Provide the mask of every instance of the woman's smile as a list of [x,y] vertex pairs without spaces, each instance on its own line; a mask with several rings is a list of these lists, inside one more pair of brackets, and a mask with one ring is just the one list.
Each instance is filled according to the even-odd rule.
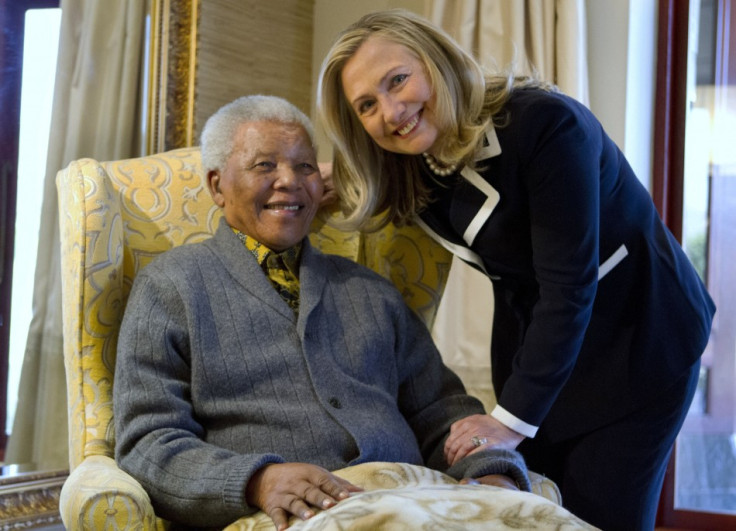
[[420,118],[420,113],[417,113],[404,125],[394,133],[400,136],[405,136],[412,132],[419,122]]

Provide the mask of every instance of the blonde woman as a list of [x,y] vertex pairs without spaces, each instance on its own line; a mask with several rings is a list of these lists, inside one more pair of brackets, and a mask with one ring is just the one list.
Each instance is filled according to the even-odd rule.
[[491,360],[498,405],[489,415],[478,415],[456,423],[444,447],[449,464],[481,448],[519,448],[530,467],[551,477],[560,486],[564,504],[584,520],[605,529],[652,529],[668,455],[692,399],[715,308],[711,298],[674,237],[662,223],[651,200],[622,154],[587,108],[547,84],[528,78],[485,75],[476,61],[438,27],[407,11],[392,10],[368,14],[340,34],[324,61],[320,75],[319,108],[323,124],[335,148],[332,179],[348,224],[369,230],[387,223],[416,223],[463,260],[485,273],[493,283],[495,304]]

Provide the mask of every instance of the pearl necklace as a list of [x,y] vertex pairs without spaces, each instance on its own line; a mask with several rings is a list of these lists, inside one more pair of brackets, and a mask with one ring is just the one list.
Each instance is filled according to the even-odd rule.
[[440,166],[434,156],[426,152],[422,153],[422,154],[428,166],[433,173],[438,176],[443,177],[449,176],[455,172],[457,168],[457,164],[453,164],[445,167]]

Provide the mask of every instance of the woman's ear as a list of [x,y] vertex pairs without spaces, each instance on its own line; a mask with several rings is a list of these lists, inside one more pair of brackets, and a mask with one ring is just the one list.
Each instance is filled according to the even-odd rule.
[[224,202],[224,198],[221,192],[220,187],[220,180],[221,178],[219,170],[212,170],[207,173],[207,185],[211,195],[216,205],[223,208]]

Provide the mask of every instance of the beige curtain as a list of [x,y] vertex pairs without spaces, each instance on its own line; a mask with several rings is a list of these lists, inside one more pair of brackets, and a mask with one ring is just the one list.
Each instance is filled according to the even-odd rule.
[[33,298],[33,311],[21,375],[17,409],[5,459],[9,463],[33,464],[40,470],[67,468],[68,464],[67,413],[64,366],[62,353],[60,283],[60,247],[55,179],[57,171],[76,158],[89,157],[104,160],[126,158],[140,154],[140,80],[147,9],[146,1],[61,0],[62,16],[47,165],[42,207],[41,224]]
[[528,73],[534,70],[544,79],[556,83],[562,91],[587,104],[588,98],[585,10],[584,0],[430,0],[428,7],[428,18],[444,29],[491,71],[503,70],[512,65],[519,73]]
[[[491,72],[512,68],[518,73],[536,72],[542,78],[557,84],[562,91],[588,105],[588,95],[585,11],[584,0],[429,0],[424,13],[436,24],[443,28]],[[491,326],[493,314],[493,294],[490,282],[485,276],[454,257],[448,282],[433,329],[433,335],[446,363],[459,374],[471,394],[479,396],[489,410],[495,403],[490,377],[490,360]]]

